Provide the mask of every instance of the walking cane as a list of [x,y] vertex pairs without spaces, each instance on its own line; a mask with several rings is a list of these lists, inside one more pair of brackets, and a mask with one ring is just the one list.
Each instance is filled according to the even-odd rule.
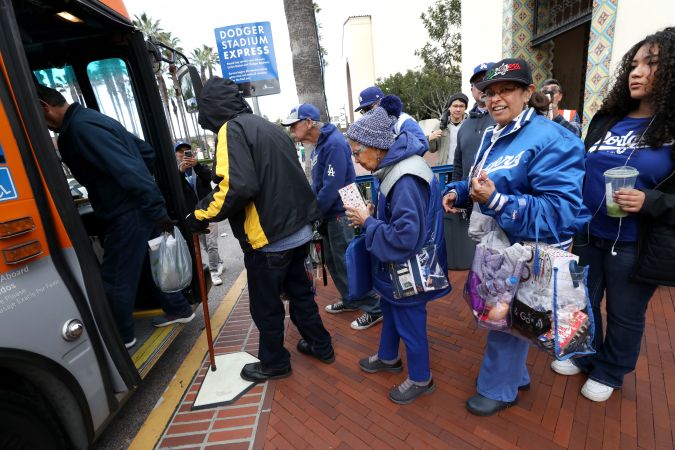
[[197,270],[201,295],[201,300],[203,305],[204,319],[207,337],[211,371],[216,371],[215,356],[211,329],[210,318],[208,303],[208,299],[206,291],[206,285],[204,277],[199,236],[200,233],[193,233],[193,242],[197,265]]

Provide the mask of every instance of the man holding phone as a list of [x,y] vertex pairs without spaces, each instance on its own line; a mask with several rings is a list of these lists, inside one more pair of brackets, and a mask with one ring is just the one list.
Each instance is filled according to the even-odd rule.
[[581,122],[576,110],[568,110],[558,108],[563,97],[563,92],[562,87],[558,80],[554,79],[548,79],[543,82],[541,92],[547,96],[550,102],[548,118],[559,124],[565,128],[573,132],[577,137],[581,137]]
[[[211,169],[205,165],[199,163],[191,148],[190,144],[184,141],[177,141],[174,146],[175,154],[179,170],[183,176],[182,181],[183,192],[186,204],[189,210],[194,210],[195,206],[199,200],[210,193],[212,189],[211,185],[212,173]],[[200,234],[200,241],[202,246],[208,254],[208,260],[211,277],[213,285],[217,286],[223,283],[221,276],[224,269],[224,264],[219,254],[218,241],[218,223],[214,222],[209,225],[209,234]]]

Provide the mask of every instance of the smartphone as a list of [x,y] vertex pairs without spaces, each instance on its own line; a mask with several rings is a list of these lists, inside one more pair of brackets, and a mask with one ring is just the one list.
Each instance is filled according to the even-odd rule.
[[190,150],[185,150],[184,155],[184,157],[192,158],[193,156],[193,152]]

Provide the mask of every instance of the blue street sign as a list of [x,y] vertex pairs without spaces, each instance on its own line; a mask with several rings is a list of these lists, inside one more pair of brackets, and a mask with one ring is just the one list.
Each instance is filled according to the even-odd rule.
[[214,30],[223,76],[232,80],[238,84],[245,96],[260,96],[280,93],[280,89],[270,22],[257,22],[220,27]]
[[9,168],[5,167],[0,167],[0,201],[5,201],[15,199],[18,197],[16,189],[10,173]]

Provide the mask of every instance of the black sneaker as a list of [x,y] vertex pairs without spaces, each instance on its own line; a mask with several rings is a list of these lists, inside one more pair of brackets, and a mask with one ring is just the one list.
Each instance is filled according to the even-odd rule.
[[375,373],[383,371],[392,372],[401,372],[403,369],[402,362],[400,358],[394,363],[388,364],[379,359],[377,354],[369,357],[364,358],[359,361],[359,365],[362,370],[369,373]]
[[181,323],[185,324],[191,322],[195,317],[194,311],[190,315],[186,316],[177,316],[166,314],[162,316],[156,317],[152,319],[152,325],[155,327],[163,327],[171,325],[177,323]]
[[354,311],[358,310],[358,308],[350,307],[346,305],[343,301],[339,301],[339,302],[332,304],[326,306],[325,309],[328,313],[335,314],[336,314],[349,311]]
[[417,398],[423,395],[431,394],[435,389],[433,378],[428,384],[423,386],[416,384],[408,378],[398,386],[392,389],[389,393],[389,399],[393,402],[399,404],[408,404],[412,402]]
[[363,330],[369,328],[374,325],[383,320],[383,314],[375,315],[368,313],[364,313],[351,323],[351,328],[357,330]]
[[138,340],[134,337],[131,341],[127,342],[124,343],[126,349],[130,349],[136,345],[137,341]]

